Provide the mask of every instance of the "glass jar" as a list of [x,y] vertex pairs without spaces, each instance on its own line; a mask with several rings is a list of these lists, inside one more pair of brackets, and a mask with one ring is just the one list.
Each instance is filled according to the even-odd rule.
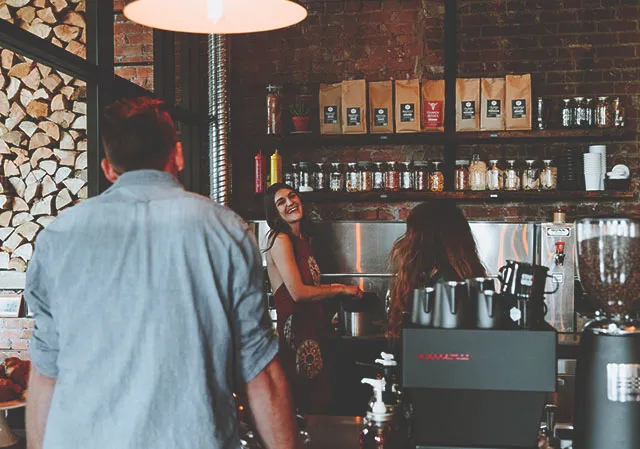
[[570,99],[562,99],[563,102],[561,110],[561,124],[563,128],[573,128],[575,121],[574,123],[573,107]]
[[540,182],[538,170],[534,165],[536,160],[526,160],[527,167],[523,170],[522,175],[522,180],[521,184],[524,191],[530,191],[539,190],[540,186]]
[[544,167],[541,171],[540,176],[540,183],[541,189],[546,191],[553,190],[557,190],[557,181],[558,169],[552,165],[552,160],[543,160]]
[[400,189],[406,191],[410,191],[414,189],[413,175],[410,162],[402,162],[400,169]]
[[360,174],[356,163],[347,163],[346,182],[346,191],[350,193],[356,192],[360,192]]
[[345,175],[341,168],[339,163],[331,163],[331,167],[329,177],[329,190],[332,192],[343,192],[345,188]]
[[414,165],[414,189],[417,191],[428,191],[430,186],[429,185],[429,173],[428,162],[424,161],[417,161]]
[[520,177],[517,170],[515,166],[515,160],[507,160],[507,168],[504,172],[504,190],[511,191],[516,191],[520,189]]
[[586,105],[584,97],[574,97],[574,108],[575,126],[579,128],[583,128],[587,127],[587,116]]
[[385,168],[383,162],[376,162],[375,167],[373,173],[373,187],[375,191],[383,191],[385,188]]
[[537,97],[537,112],[536,129],[543,130],[547,129],[546,101],[541,97]]
[[360,186],[359,184],[360,191],[367,192],[373,191],[373,173],[371,165],[367,161],[363,162],[358,162],[358,169],[360,177]]
[[430,191],[434,192],[442,192],[444,189],[444,176],[442,172],[439,167],[440,162],[434,160],[434,168],[431,172],[429,178]]
[[487,171],[487,189],[491,191],[497,191],[503,189],[503,174],[501,170],[498,165],[498,160],[489,160],[489,168]]
[[456,163],[455,175],[454,184],[454,190],[459,191],[464,191],[469,190],[469,170],[468,168],[469,164],[469,160],[457,160]]
[[328,186],[327,177],[328,179],[328,172],[324,164],[325,163],[316,163],[316,167],[314,175],[314,181],[315,190],[319,191],[323,191],[327,190]]
[[300,185],[300,173],[299,164],[297,163],[292,163],[292,176],[293,178],[291,186],[296,190],[299,191]]
[[595,110],[594,112],[595,104],[592,98],[585,98],[586,123],[586,127],[590,128],[595,126]]
[[596,127],[601,128],[605,128],[613,126],[614,118],[614,112],[608,97],[598,97],[595,108],[595,117]]
[[400,191],[400,174],[397,168],[395,162],[390,162],[387,167],[385,178],[385,186],[387,191]]
[[291,164],[284,174],[284,183],[289,186],[297,190],[297,189],[294,184],[295,184],[294,180],[295,176],[294,174],[297,170],[297,164]]
[[282,114],[281,91],[282,87],[280,86],[269,85],[267,88],[266,102],[267,110],[267,135],[278,135],[282,134]]
[[313,186],[314,180],[314,171],[313,167],[310,163],[306,162],[300,162],[300,181],[299,192],[310,192],[314,190]]
[[469,179],[470,190],[475,191],[481,191],[486,190],[487,185],[486,178],[487,170],[487,166],[485,162],[480,160],[480,156],[478,154],[474,154],[470,165],[469,172]]
[[625,127],[625,109],[621,102],[619,97],[615,97],[613,100],[613,104],[612,106],[614,114],[614,126],[619,127]]

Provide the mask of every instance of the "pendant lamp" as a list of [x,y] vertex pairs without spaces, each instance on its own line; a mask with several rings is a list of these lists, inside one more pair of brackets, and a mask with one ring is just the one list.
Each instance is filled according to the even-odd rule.
[[134,0],[125,6],[123,11],[125,16],[132,21],[148,27],[179,32],[214,34],[224,34],[247,33],[266,31],[287,27],[298,23],[306,18],[307,12],[303,6],[288,0]]

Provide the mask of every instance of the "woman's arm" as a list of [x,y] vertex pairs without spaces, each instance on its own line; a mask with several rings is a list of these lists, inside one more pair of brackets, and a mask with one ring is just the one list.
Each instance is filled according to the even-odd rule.
[[284,234],[279,234],[270,250],[271,259],[291,296],[294,301],[299,302],[305,302],[329,298],[341,294],[356,294],[357,287],[351,287],[340,284],[323,285],[318,287],[307,285],[303,283],[295,257],[292,243],[289,237]]

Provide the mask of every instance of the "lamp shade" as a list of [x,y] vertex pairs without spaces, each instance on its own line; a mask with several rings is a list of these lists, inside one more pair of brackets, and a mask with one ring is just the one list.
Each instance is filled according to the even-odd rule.
[[212,34],[225,34],[248,33],[272,30],[287,27],[298,23],[306,18],[307,12],[303,6],[288,0],[136,0],[125,6],[123,12],[128,19],[145,26],[159,29],[182,32]]

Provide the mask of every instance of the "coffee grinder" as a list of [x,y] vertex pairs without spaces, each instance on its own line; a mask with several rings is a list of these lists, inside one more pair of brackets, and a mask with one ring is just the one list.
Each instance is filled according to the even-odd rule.
[[591,299],[598,303],[603,312],[601,317],[586,326],[582,334],[576,373],[576,404],[574,428],[574,449],[640,449],[640,324],[637,318],[640,302],[640,220],[626,219],[584,219],[576,222],[577,267],[582,286]]

